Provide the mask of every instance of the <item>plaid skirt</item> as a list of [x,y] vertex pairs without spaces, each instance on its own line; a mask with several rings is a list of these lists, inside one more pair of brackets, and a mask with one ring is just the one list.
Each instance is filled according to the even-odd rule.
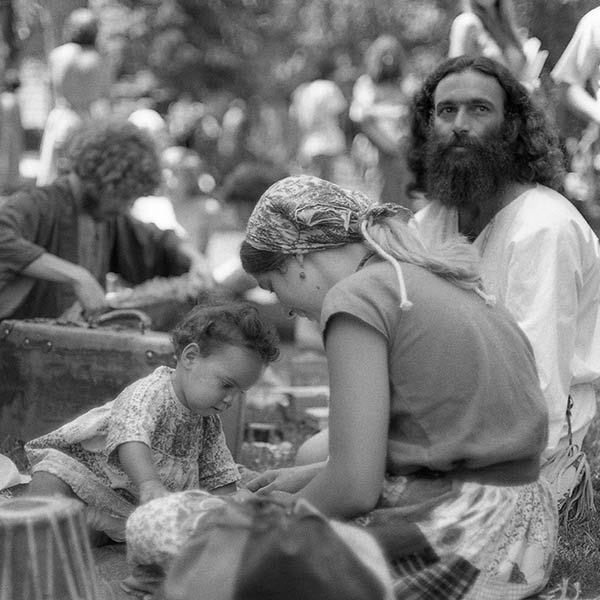
[[447,477],[430,477],[400,476],[386,479],[379,507],[355,521],[370,530],[386,551],[395,581],[396,597],[403,600],[467,599],[472,600],[515,600],[528,597],[544,588],[550,576],[557,541],[558,517],[555,499],[546,480],[519,486],[500,486],[461,481]]

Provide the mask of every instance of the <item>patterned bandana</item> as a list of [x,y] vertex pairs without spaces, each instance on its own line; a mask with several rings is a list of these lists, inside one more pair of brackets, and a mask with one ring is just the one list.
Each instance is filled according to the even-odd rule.
[[407,221],[412,217],[412,213],[399,205],[375,203],[362,193],[344,189],[330,182],[316,177],[303,175],[288,177],[279,181],[266,190],[255,207],[247,226],[246,241],[256,249],[294,255],[303,254],[362,241],[361,223],[397,214]]

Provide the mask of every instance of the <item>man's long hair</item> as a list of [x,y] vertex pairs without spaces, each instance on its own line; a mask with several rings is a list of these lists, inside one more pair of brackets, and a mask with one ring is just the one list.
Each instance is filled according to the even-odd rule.
[[495,78],[505,93],[504,111],[505,123],[510,138],[514,139],[513,147],[514,153],[515,179],[521,183],[537,183],[545,185],[558,191],[562,190],[564,175],[564,158],[559,146],[558,137],[551,127],[543,112],[534,102],[527,91],[503,65],[489,58],[460,56],[445,61],[428,77],[413,99],[412,104],[410,130],[411,135],[408,151],[408,163],[415,177],[413,189],[421,191],[425,189],[426,155],[426,143],[431,131],[434,115],[434,93],[439,83],[449,75],[470,70]]

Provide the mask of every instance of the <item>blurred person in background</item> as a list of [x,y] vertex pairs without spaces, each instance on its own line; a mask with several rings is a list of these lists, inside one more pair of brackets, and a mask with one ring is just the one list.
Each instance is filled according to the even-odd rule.
[[567,176],[565,186],[570,197],[582,203],[582,212],[596,221],[600,215],[600,7],[591,10],[580,19],[572,38],[551,73],[551,77],[560,89],[562,98],[568,108],[588,122],[586,129],[572,150],[571,171]]
[[[406,161],[405,141],[407,133],[408,95],[403,86],[407,68],[405,53],[399,41],[391,35],[382,35],[375,40],[366,51],[364,60],[366,72],[357,79],[353,88],[352,99],[349,111],[349,118],[356,123],[361,133],[374,148],[380,189],[379,198],[381,202],[392,202],[411,208],[413,203],[407,194],[406,188],[409,181],[409,173]],[[369,152],[369,148],[362,148],[360,153]]]
[[108,308],[104,286],[107,273],[115,273],[134,286],[156,276],[167,277],[189,273],[190,285],[199,290],[212,284],[204,256],[170,230],[162,231],[152,224],[143,223],[130,215],[130,208],[135,198],[152,193],[160,182],[161,172],[154,142],[134,124],[119,121],[91,121],[75,131],[66,147],[67,170],[50,185],[23,190],[4,200],[0,205],[0,318],[60,317],[78,301],[84,317],[94,317]]
[[316,79],[300,84],[292,93],[289,111],[292,125],[295,129],[295,134],[297,151],[296,156],[300,167],[307,173],[331,181],[335,178],[335,161],[346,152],[345,134],[341,126],[341,118],[347,107],[347,102],[341,90],[333,79],[335,64],[332,58],[328,56],[321,59],[318,67],[319,73]]
[[548,54],[546,50],[540,50],[541,42],[536,38],[529,38],[525,30],[517,25],[513,0],[462,0],[462,11],[453,21],[450,32],[448,57],[452,58],[462,55],[473,57],[481,55],[495,60],[507,67],[516,78],[531,91],[539,87],[539,76]]
[[1,87],[0,96],[0,194],[8,194],[16,190],[21,181],[21,177],[19,168],[24,148],[24,132],[21,119],[21,113],[17,91],[20,86],[20,80],[16,69],[10,69],[3,73],[0,64],[0,83]]
[[36,184],[47,185],[57,177],[65,143],[70,133],[84,121],[94,117],[107,116],[110,106],[109,99],[113,75],[110,60],[97,47],[98,19],[90,9],[80,8],[72,12],[65,23],[64,34],[65,43],[52,50],[48,57],[48,62],[54,106],[47,118],[40,146],[40,159]]
[[187,229],[180,223],[175,213],[173,202],[166,190],[166,184],[165,169],[163,157],[165,152],[170,146],[170,138],[167,123],[155,109],[145,107],[134,110],[127,119],[131,123],[146,133],[154,142],[156,151],[161,161],[162,175],[160,184],[156,194],[144,196],[136,199],[131,208],[131,214],[136,218],[144,222],[153,224],[162,230],[172,230],[182,238],[189,237]]
[[246,227],[249,218],[260,197],[271,185],[289,174],[285,168],[274,164],[250,161],[241,163],[226,176],[218,194],[224,208],[229,214],[229,227],[213,233],[209,238],[207,250],[207,257],[212,267],[213,276],[216,282],[231,292],[239,295],[257,287],[255,279],[243,270],[239,256],[239,248],[244,239]]

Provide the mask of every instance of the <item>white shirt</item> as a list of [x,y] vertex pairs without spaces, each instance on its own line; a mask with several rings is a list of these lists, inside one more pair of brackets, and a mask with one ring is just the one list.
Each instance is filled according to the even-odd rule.
[[291,114],[296,120],[300,129],[302,138],[299,151],[306,157],[313,157],[319,155],[329,155],[333,156],[343,153],[345,149],[345,140],[344,133],[339,123],[339,115],[347,108],[347,103],[340,88],[333,81],[321,79],[302,84],[293,92],[290,110]]
[[[529,339],[535,354],[541,387],[549,409],[549,438],[546,456],[556,448],[560,439],[567,437],[566,408],[569,394],[573,398],[572,423],[573,432],[588,427],[596,412],[595,392],[592,382],[600,376],[600,249],[596,235],[574,206],[560,194],[542,185],[537,185],[519,196],[498,213],[474,241],[482,256],[482,277],[487,290],[505,304]],[[416,218],[425,241],[441,241],[458,232],[458,215],[456,209],[450,209],[434,201],[417,213]]]
[[600,6],[585,14],[579,22],[571,40],[551,73],[552,78],[555,82],[580,85],[584,87],[588,81],[592,87],[594,94],[598,97],[600,86]]

